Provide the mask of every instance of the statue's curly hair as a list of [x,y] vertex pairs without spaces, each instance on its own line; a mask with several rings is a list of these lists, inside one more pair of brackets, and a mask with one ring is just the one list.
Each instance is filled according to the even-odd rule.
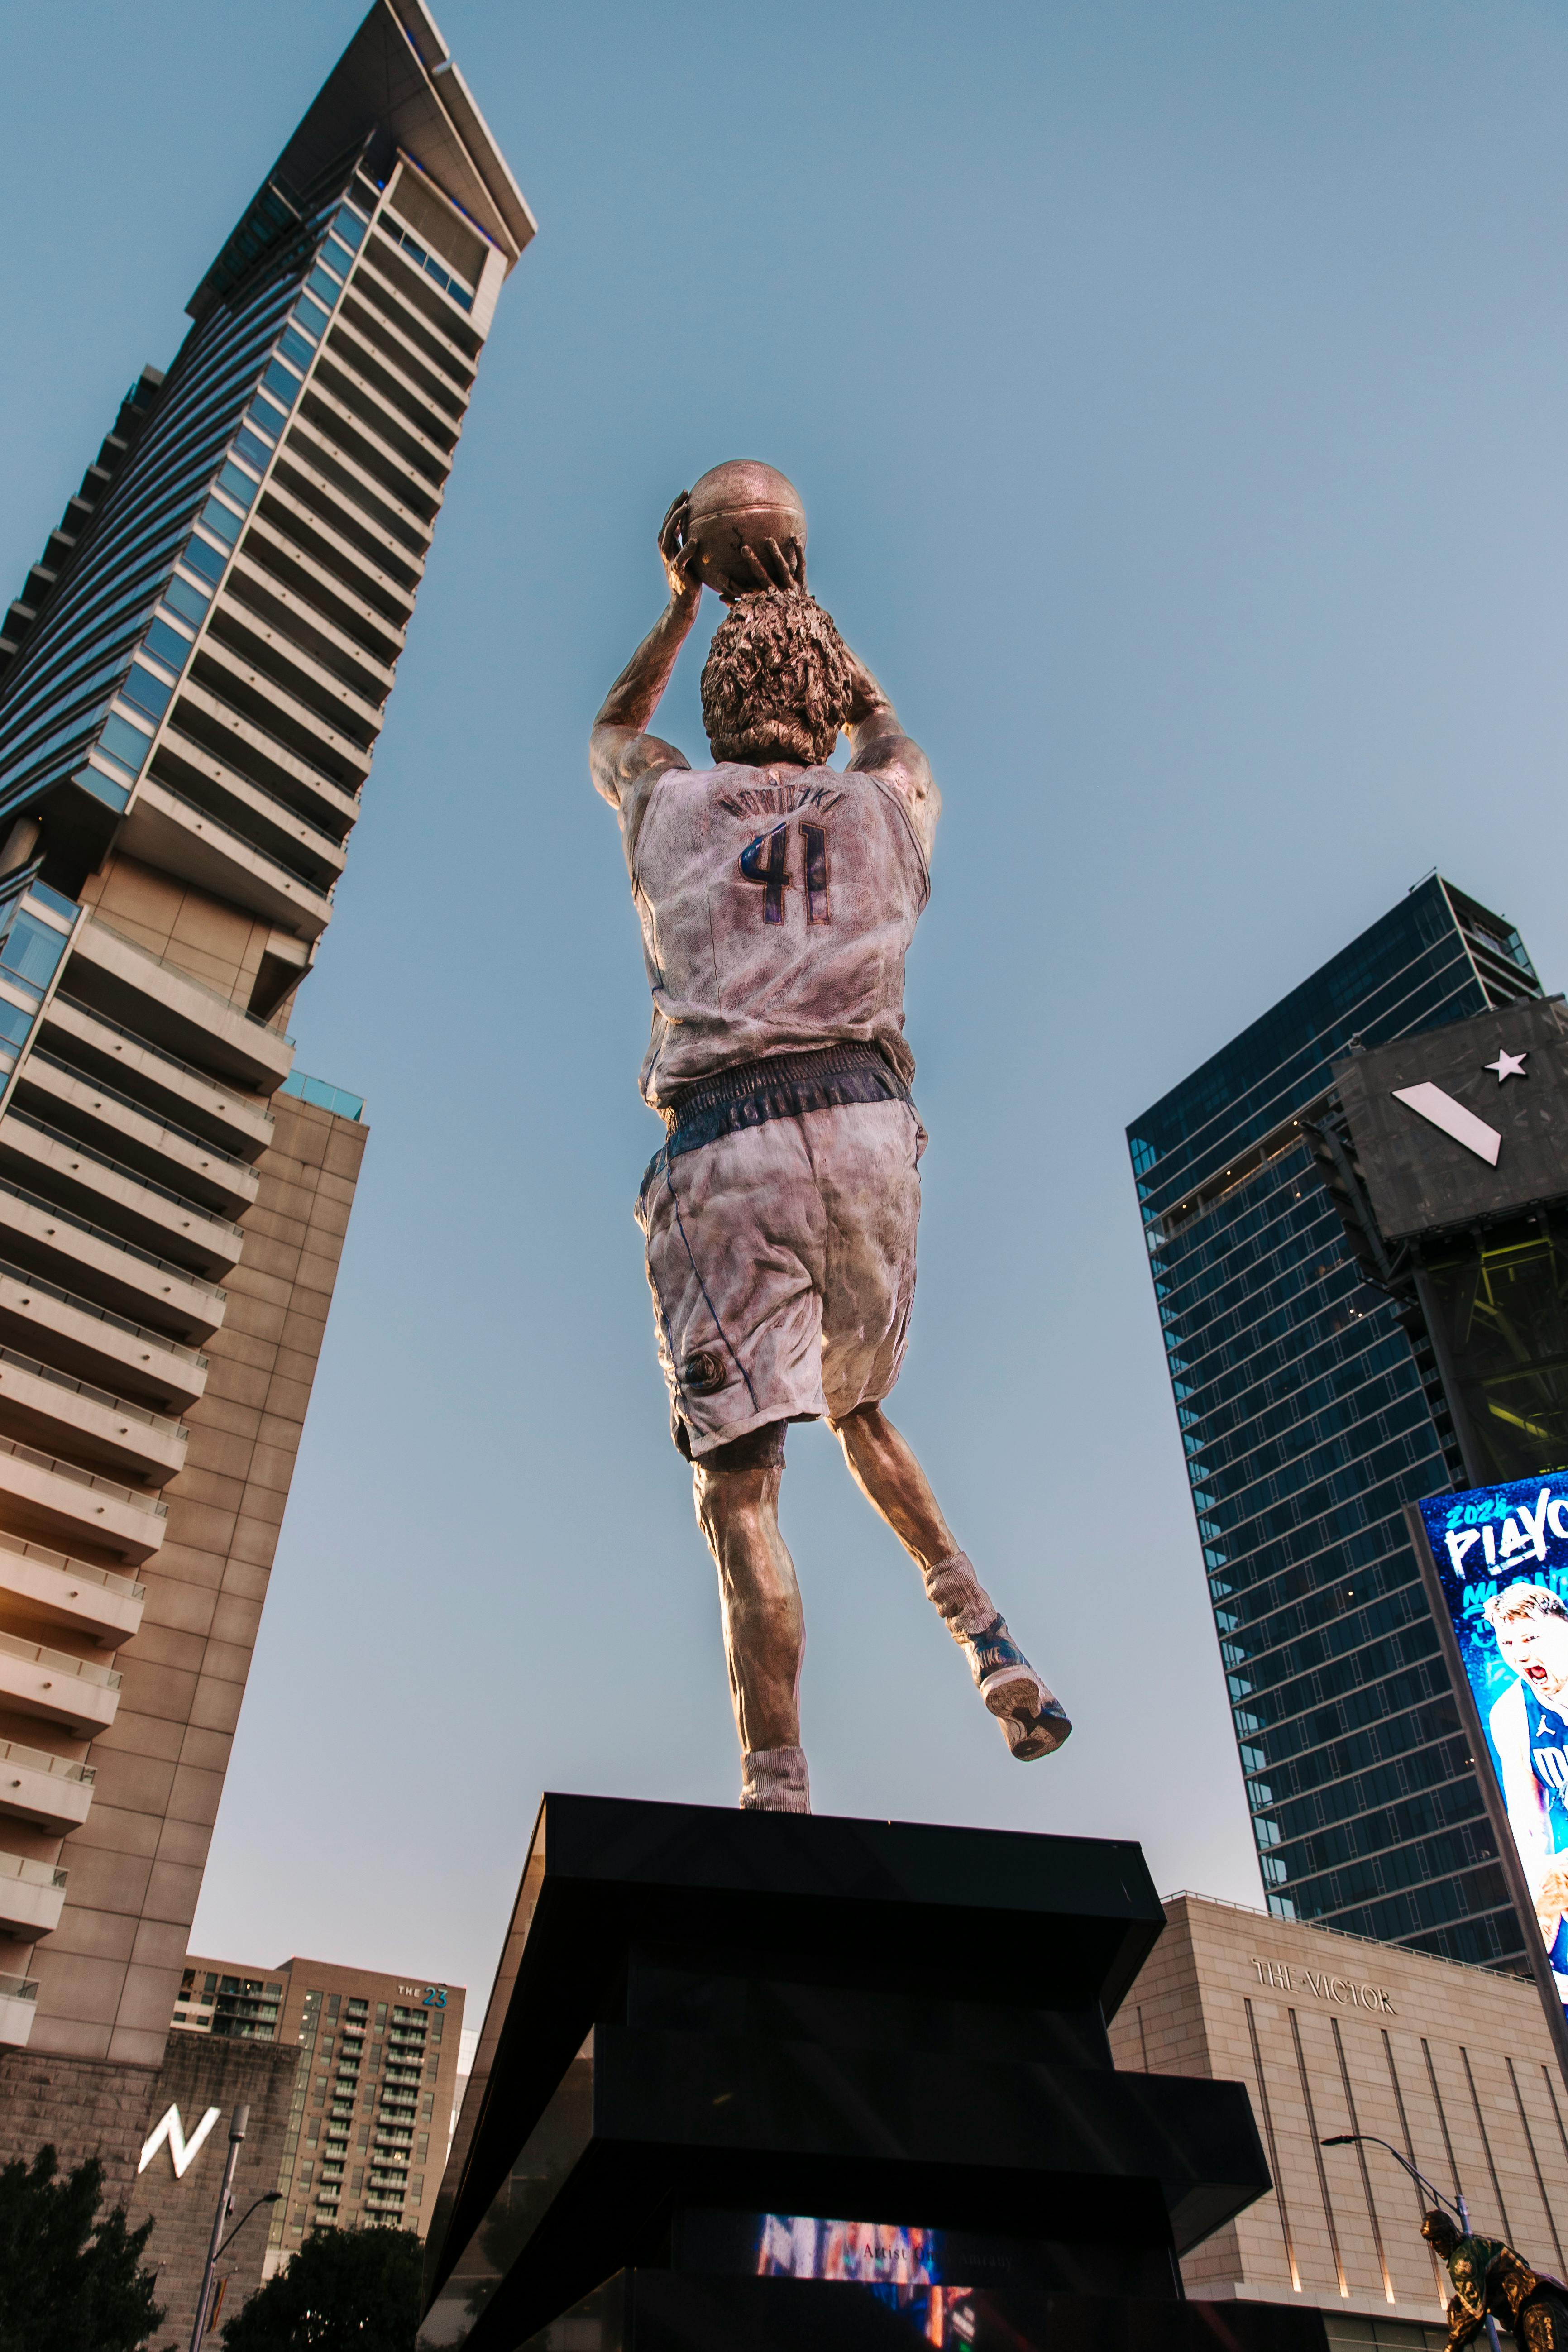
[[714,635],[701,680],[702,719],[716,760],[757,763],[781,757],[816,766],[828,761],[850,709],[852,672],[847,652],[831,618],[806,593],[772,588],[740,595]]

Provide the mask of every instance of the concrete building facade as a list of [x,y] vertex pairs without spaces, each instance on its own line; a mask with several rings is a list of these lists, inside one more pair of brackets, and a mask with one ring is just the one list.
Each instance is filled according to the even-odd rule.
[[1322,2310],[1333,2342],[1437,2352],[1448,2285],[1417,2232],[1425,2200],[1395,2162],[1378,2146],[1322,2147],[1322,2139],[1357,2131],[1389,2142],[1448,2198],[1462,2192],[1479,2231],[1506,2237],[1540,2268],[1568,2278],[1568,2099],[1533,1982],[1184,1893],[1166,1899],[1168,1926],[1110,2028],[1114,2059],[1128,2070],[1239,2080],[1247,2086],[1276,2189],[1202,2245],[1182,2265],[1194,2297],[1314,2304]]
[[284,2196],[269,2222],[270,2267],[277,2267],[313,2229],[388,2223],[426,2234],[447,2151],[457,2102],[465,1989],[295,1958],[271,1969],[192,1956],[183,1974],[172,2020],[176,2036],[203,2035],[215,2043],[266,2043],[298,2053],[287,2127],[279,2151],[276,2184]]
[[51,2137],[22,2048],[104,2119],[101,2151],[120,2173],[164,2056],[165,2041],[365,1141],[359,1099],[295,1070],[289,1015],[325,932],[499,290],[533,228],[525,204],[420,0],[377,0],[191,300],[192,328],[167,373],[143,371],[0,627],[0,2158]]

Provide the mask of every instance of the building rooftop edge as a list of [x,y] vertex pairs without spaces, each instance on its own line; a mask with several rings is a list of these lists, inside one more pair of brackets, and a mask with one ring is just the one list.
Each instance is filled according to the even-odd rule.
[[1315,1920],[1280,1918],[1260,1907],[1182,1887],[1159,1897],[1166,1908],[1179,1901],[1237,1912],[1280,1930],[1300,1929],[1353,1942],[1369,1948],[1479,1975],[1489,1979],[1534,1988],[1533,1979],[1476,1963],[1455,1960],[1444,1956],[1366,1937]]

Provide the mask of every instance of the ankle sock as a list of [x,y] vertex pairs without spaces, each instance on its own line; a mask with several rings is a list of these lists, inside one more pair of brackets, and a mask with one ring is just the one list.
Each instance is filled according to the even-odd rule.
[[978,1580],[967,1554],[959,1551],[922,1570],[928,1594],[956,1642],[971,1640],[988,1630],[1000,1615],[995,1604]]
[[808,1770],[804,1748],[795,1746],[764,1750],[742,1750],[742,1778],[740,1803],[742,1809],[768,1810],[799,1813],[811,1812]]

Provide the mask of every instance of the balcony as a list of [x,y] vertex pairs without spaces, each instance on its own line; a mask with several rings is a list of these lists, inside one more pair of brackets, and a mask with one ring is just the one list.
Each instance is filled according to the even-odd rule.
[[120,1164],[92,1148],[45,1126],[29,1112],[13,1108],[0,1121],[0,1168],[16,1182],[100,1225],[105,1230],[208,1280],[227,1273],[240,1257],[245,1235],[236,1224],[200,1209],[168,1188]]
[[152,777],[184,800],[227,823],[268,856],[325,893],[336,884],[346,864],[346,839],[360,813],[358,801],[346,793],[297,791],[280,794],[253,776],[250,762],[230,765],[223,755],[235,747],[212,742],[209,733],[201,740],[171,724],[153,757]]
[[81,1825],[90,1810],[94,1769],[13,1741],[0,1741],[0,1812],[64,1833]]
[[449,467],[461,428],[461,418],[449,413],[450,386],[444,397],[434,391],[434,379],[416,380],[410,355],[384,336],[378,347],[365,333],[363,313],[354,319],[339,315],[326,341],[329,362],[341,372],[361,400],[416,432],[438,463]]
[[57,992],[43,1011],[41,1035],[60,1058],[90,1079],[100,1078],[146,1107],[150,1116],[166,1118],[177,1131],[188,1128],[215,1138],[219,1146],[245,1163],[253,1163],[272,1140],[274,1119],[265,1104],[249,1096],[215,1087],[213,1077],[61,992]]
[[273,1092],[291,1066],[293,1048],[289,1040],[176,966],[148,952],[100,919],[90,917],[78,927],[65,971],[72,998],[155,1045],[259,1094]]
[[312,467],[338,498],[422,568],[442,501],[413,471],[391,459],[390,454],[332,398],[312,383],[299,404],[287,443],[287,457]]
[[357,740],[340,719],[332,719],[300,698],[271,675],[247,662],[224,642],[209,634],[201,643],[192,674],[195,682],[222,701],[226,710],[286,748],[348,795],[358,795],[369,772],[374,747]]
[[37,1717],[67,1732],[73,1739],[89,1740],[110,1727],[118,1709],[121,1675],[112,1670],[0,1632],[0,1707]]
[[117,845],[124,853],[254,913],[309,941],[319,938],[331,919],[329,897],[223,822],[148,774],[138,786],[121,824]]
[[8,1249],[12,1260],[40,1270],[47,1280],[62,1276],[119,1313],[128,1310],[163,1320],[184,1339],[207,1339],[222,1325],[227,1294],[212,1284],[0,1177],[0,1246]]
[[28,2042],[36,2011],[37,1982],[8,1975],[0,1977],[0,2046],[25,2047]]
[[157,1488],[167,1485],[184,1466],[188,1433],[178,1422],[121,1399],[29,1356],[0,1345],[0,1429],[51,1452],[63,1446],[72,1458],[102,1465]]
[[318,519],[330,541],[356,558],[362,570],[370,571],[401,589],[405,607],[412,603],[422,575],[425,553],[390,543],[384,523],[380,528],[342,488],[343,469],[330,451],[301,436],[297,430],[290,433],[286,457],[278,461],[268,488],[289,494],[297,508]]
[[8,1614],[65,1628],[92,1639],[100,1647],[114,1649],[132,1637],[141,1627],[146,1587],[129,1579],[0,1531],[0,1601]]
[[18,1342],[26,1354],[41,1353],[53,1367],[110,1386],[114,1396],[133,1396],[167,1410],[184,1412],[205,1391],[207,1360],[166,1336],[58,1287],[21,1268],[0,1263],[0,1342]]
[[[395,320],[389,310],[390,296],[374,304],[356,279],[341,307],[328,342],[353,355],[356,337],[361,347],[395,373],[431,410],[455,439],[462,427],[472,382],[471,374],[464,369],[460,383],[448,370],[440,372],[430,363],[430,355],[414,342],[400,310]],[[363,303],[354,299],[363,289],[368,297]]]
[[402,258],[389,240],[380,236],[366,242],[355,274],[354,289],[363,295],[381,294],[380,310],[390,300],[395,320],[409,341],[459,387],[465,398],[470,395],[482,340],[470,330],[460,328],[449,308],[415,268]]
[[[300,551],[292,550],[285,570],[279,568],[280,551],[270,543],[271,534],[266,531],[259,548],[249,536],[231,563],[222,592],[237,613],[268,625],[276,635],[311,655],[321,669],[356,694],[367,712],[380,718],[395,680],[394,666],[400,647],[387,643],[383,629],[365,626],[367,614],[354,613],[353,628],[344,627],[341,587]],[[305,572],[299,585],[293,584],[297,566]]]
[[140,1103],[64,1063],[41,1046],[36,1046],[22,1067],[13,1101],[57,1130],[78,1137],[115,1161],[231,1220],[254,1205],[260,1180],[254,1167],[199,1138],[166,1123]]
[[396,397],[375,386],[354,364],[354,355],[347,336],[331,336],[312,382],[312,392],[326,398],[355,425],[377,455],[377,470],[385,467],[389,481],[402,473],[422,495],[440,498],[451,469],[458,435],[451,427],[442,428],[427,405],[423,411],[426,422],[437,427],[441,438],[433,438],[416,416],[405,385],[377,370]]
[[[331,730],[372,751],[383,724],[381,701],[369,699],[335,667],[326,666],[292,632],[300,625],[290,614],[291,629],[277,628],[248,604],[237,601],[226,583],[209,621],[209,638],[221,645],[251,672],[273,678],[291,702],[315,712]],[[340,664],[344,658],[326,639],[323,644]],[[248,580],[244,583],[251,594],[256,593]]]
[[0,1506],[16,1533],[47,1537],[64,1532],[69,1538],[102,1548],[132,1565],[140,1565],[162,1548],[166,1533],[167,1507],[149,1495],[140,1494],[62,1459],[49,1456],[12,1439],[0,1437]]
[[68,1873],[56,1865],[0,1852],[0,1924],[26,1941],[47,1935],[58,1927],[63,1905]]
[[320,523],[268,488],[263,501],[267,512],[254,516],[236,561],[242,570],[242,580],[235,583],[235,595],[251,592],[251,581],[266,581],[266,591],[289,599],[289,607],[314,614],[389,680],[402,651],[402,634],[409,622],[409,604],[386,580],[380,585],[348,562],[348,554]]
[[340,844],[360,815],[359,782],[339,782],[316,756],[323,745],[316,740],[307,754],[229,699],[221,689],[227,680],[188,674],[181,688],[168,735],[170,758],[185,772],[184,782],[166,760],[160,763],[177,789],[188,789],[191,797],[202,800],[201,779],[217,786],[232,776],[240,778],[287,810],[293,810]]

